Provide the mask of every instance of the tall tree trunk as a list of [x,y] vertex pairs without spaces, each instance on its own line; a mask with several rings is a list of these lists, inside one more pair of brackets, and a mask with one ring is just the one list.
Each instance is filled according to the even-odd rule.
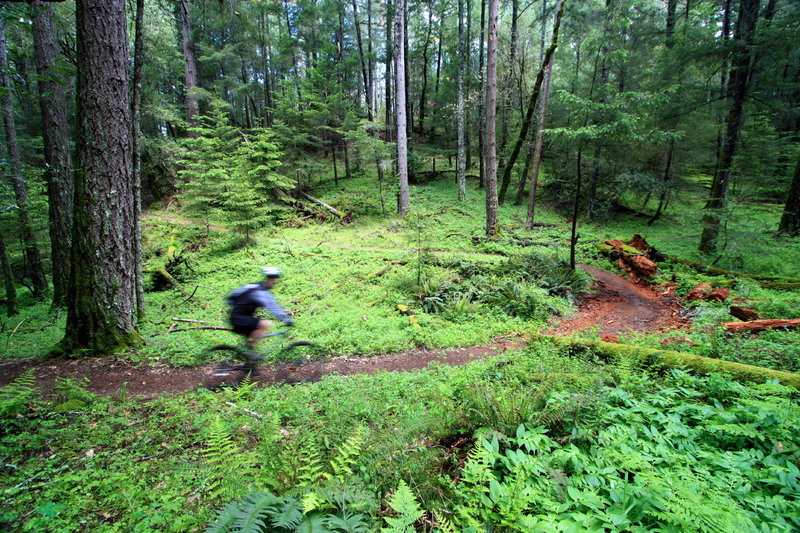
[[396,136],[398,177],[399,183],[398,206],[398,216],[404,216],[408,215],[410,207],[408,173],[408,150],[406,120],[406,79],[405,36],[405,0],[395,0],[395,19],[394,23],[395,43],[394,49],[395,63],[396,85],[395,111],[397,130]]
[[781,218],[778,230],[779,232],[791,235],[796,235],[800,234],[800,157],[798,157],[798,161],[795,167],[792,181],[788,192],[783,214]]
[[74,185],[73,180],[72,157],[68,127],[65,81],[56,66],[60,51],[52,4],[36,0],[32,4],[32,26],[34,42],[34,53],[39,80],[38,85],[43,128],[43,138],[45,162],[45,176],[48,188],[49,220],[53,289],[53,307],[59,307],[65,305],[70,269],[70,250],[72,243],[72,220]]
[[12,97],[13,89],[8,73],[7,47],[4,29],[3,12],[4,8],[0,8],[0,91],[0,104],[3,112],[8,156],[11,168],[11,183],[14,193],[17,211],[23,243],[25,256],[32,283],[34,297],[41,300],[48,291],[48,286],[37,244],[29,209],[29,204],[27,187],[23,177],[17,141],[17,136]]
[[[606,0],[606,17],[603,42],[600,52],[601,60],[600,85],[600,96],[597,101],[600,105],[600,116],[604,115],[604,108],[607,100],[604,88],[609,84],[611,66],[609,57],[610,57],[612,46],[612,32],[611,27],[613,19],[614,0]],[[592,172],[588,179],[587,188],[587,216],[590,220],[594,218],[597,201],[597,189],[599,184],[600,174],[602,147],[599,141],[594,148],[593,158],[594,160]]]
[[726,122],[726,128],[718,168],[713,180],[709,199],[706,205],[707,212],[703,218],[703,231],[700,238],[699,251],[706,253],[716,253],[722,211],[726,205],[732,162],[738,148],[738,138],[744,119],[744,104],[749,88],[748,80],[752,72],[751,59],[759,8],[760,0],[742,0],[734,38],[740,45],[735,54],[732,63],[733,68],[730,76],[731,104]]
[[[512,106],[516,61],[516,55],[518,36],[518,18],[519,4],[518,0],[512,0],[511,33],[509,60],[507,75],[504,85],[503,105],[501,111],[501,133],[499,151],[501,155],[501,161],[506,148],[507,140],[509,133],[509,111]],[[504,172],[499,194],[499,203],[504,203],[506,194],[510,183],[511,174]]]
[[[467,81],[465,91],[471,96],[473,87],[472,80],[472,48],[471,33],[472,19],[471,14],[472,4],[472,0],[467,0],[466,5],[466,62],[464,75]],[[470,129],[472,128],[469,122],[465,132],[466,156],[466,160],[465,164],[467,169],[472,168],[472,154]],[[467,116],[472,116],[471,111]]]
[[534,85],[519,135],[505,168],[504,173],[503,182],[510,179],[510,175],[518,157],[522,146],[527,136],[541,88],[544,79],[545,65],[550,64],[558,42],[558,37],[561,20],[563,14],[565,2],[561,1],[557,7],[556,14],[556,18],[552,34],[551,44],[546,51],[542,66],[539,70]]
[[487,72],[486,113],[486,181],[485,185],[486,191],[486,236],[493,236],[497,234],[499,229],[499,218],[497,192],[496,113],[497,103],[497,64],[498,16],[499,0],[489,0],[488,11],[488,21]]
[[6,249],[4,237],[0,231],[0,272],[2,275],[6,296],[5,300],[6,304],[6,313],[9,317],[14,316],[19,314],[17,300],[17,296],[14,277],[11,269]]
[[357,0],[352,0],[354,24],[356,32],[357,44],[359,55],[363,85],[364,88],[365,100],[369,121],[373,121],[370,82],[370,77],[367,63],[367,59],[365,56],[361,33],[361,26],[358,17]]
[[576,260],[575,255],[578,237],[577,230],[577,223],[579,215],[579,209],[581,193],[582,179],[582,146],[579,146],[576,161],[576,178],[577,180],[573,208],[573,214],[571,224],[570,255],[570,266],[573,271],[576,267]]
[[374,118],[377,112],[377,102],[376,104],[377,94],[375,84],[375,62],[373,56],[373,46],[372,42],[373,38],[372,15],[372,0],[366,0],[367,10],[367,47],[368,69],[368,83],[370,94],[369,100],[372,104],[372,108],[370,111],[370,116]]
[[132,141],[132,166],[134,205],[134,248],[135,288],[137,317],[141,318],[145,316],[144,287],[142,269],[142,245],[141,238],[142,234],[141,169],[141,97],[142,71],[144,59],[144,35],[143,20],[145,0],[136,0],[136,10],[134,28],[134,58],[131,103]]
[[73,265],[69,291],[66,331],[59,350],[63,353],[96,354],[109,353],[141,341],[137,331],[135,241],[133,186],[131,162],[131,128],[128,77],[128,42],[126,32],[127,25],[124,0],[76,0],[76,23],[78,50],[77,108],[78,112],[77,163],[72,257]]
[[486,24],[485,20],[486,6],[486,0],[481,0],[481,14],[479,46],[479,101],[478,105],[479,127],[479,187],[483,188],[485,184],[486,171],[485,166],[485,117],[486,113],[485,106],[485,79],[484,66],[485,32]]
[[464,77],[465,55],[464,30],[464,0],[458,0],[458,61],[457,128],[458,145],[457,150],[457,173],[458,197],[460,201],[466,201],[466,187],[465,128],[464,105]]
[[387,141],[391,142],[393,138],[392,132],[395,131],[393,119],[394,117],[392,101],[392,83],[393,65],[395,61],[393,53],[394,42],[393,37],[393,25],[397,14],[393,10],[394,4],[393,0],[386,0],[386,41],[385,45],[386,49],[385,56],[385,120]]
[[427,90],[428,80],[428,51],[430,42],[432,35],[432,23],[433,11],[432,6],[429,5],[428,25],[426,35],[423,46],[422,73],[422,83],[419,104],[419,122],[417,126],[417,130],[420,135],[424,134],[426,109]]
[[[544,84],[542,94],[542,98],[540,106],[540,112],[537,130],[534,132],[536,140],[532,174],[529,195],[527,216],[526,223],[529,230],[534,228],[535,216],[536,198],[543,147],[544,127],[545,122],[551,82],[553,65],[551,61],[545,68]],[[525,175],[522,179],[526,179]]]
[[[194,89],[198,86],[196,54],[191,34],[191,21],[189,13],[189,0],[178,0],[177,6],[178,12],[178,22],[184,61],[184,75],[186,110],[186,117],[189,127],[198,127],[199,107],[197,98],[194,94]],[[195,138],[197,133],[189,132],[189,137]]]

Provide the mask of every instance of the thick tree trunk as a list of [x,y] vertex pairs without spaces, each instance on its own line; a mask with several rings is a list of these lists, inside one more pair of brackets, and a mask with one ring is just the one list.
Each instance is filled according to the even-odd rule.
[[17,302],[17,297],[14,277],[10,266],[3,235],[0,232],[0,272],[2,275],[5,288],[6,298],[6,313],[9,317],[19,314]]
[[112,352],[140,341],[137,330],[135,240],[133,185],[131,162],[131,132],[125,4],[123,0],[107,0],[101,3],[90,0],[77,0],[78,83],[77,94],[78,123],[75,209],[72,258],[73,266],[69,293],[66,332],[59,351],[63,353],[99,354]]
[[34,297],[38,299],[43,298],[48,291],[48,286],[37,244],[33,224],[30,213],[27,187],[23,176],[17,141],[17,136],[12,97],[13,89],[8,73],[7,50],[3,19],[3,8],[0,8],[0,92],[0,103],[3,113],[8,156],[10,165],[11,183],[14,192],[16,207],[23,243],[25,256],[32,283]]
[[499,231],[499,219],[497,189],[496,119],[497,97],[497,66],[498,16],[499,0],[489,0],[488,17],[487,74],[486,109],[486,180],[485,185],[486,191],[486,235],[493,238]]
[[795,167],[792,181],[789,188],[783,214],[781,218],[778,230],[779,232],[791,235],[796,235],[800,234],[800,157],[798,157],[798,161]]
[[404,216],[408,215],[410,207],[408,173],[408,151],[406,113],[406,82],[405,37],[405,0],[395,0],[395,18],[394,25],[395,41],[394,48],[396,85],[395,89],[396,95],[395,101],[397,160],[399,186],[398,199],[398,216]]
[[460,201],[466,201],[466,170],[465,147],[465,128],[464,105],[464,76],[465,54],[464,31],[464,0],[458,0],[458,61],[457,128],[458,145],[457,160],[457,173],[458,197]]
[[46,168],[45,173],[48,189],[49,217],[53,289],[53,307],[64,306],[69,281],[74,183],[64,80],[56,66],[60,51],[52,5],[38,0],[32,3],[32,26],[34,41],[34,53],[39,80],[38,85],[43,127],[43,139]]
[[[186,114],[187,124],[191,127],[198,127],[199,107],[198,101],[194,93],[194,88],[198,85],[196,56],[193,42],[191,36],[191,21],[189,13],[189,0],[179,0],[177,5],[178,13],[178,23],[184,61],[184,76],[186,108]],[[189,137],[196,138],[196,133],[190,132]]]
[[699,250],[705,253],[714,253],[717,249],[717,243],[723,210],[727,204],[727,198],[733,159],[737,151],[739,134],[744,120],[744,104],[749,88],[748,82],[752,72],[752,49],[755,36],[760,0],[742,0],[734,38],[740,45],[735,55],[730,80],[731,104],[728,115],[717,172],[715,174],[706,208],[707,212],[703,219],[704,228],[700,239]]
[[136,10],[134,28],[134,58],[131,103],[132,141],[132,167],[134,202],[134,264],[136,280],[135,287],[137,316],[141,318],[145,316],[144,287],[142,269],[142,246],[141,237],[142,233],[141,170],[141,98],[142,70],[144,59],[144,35],[143,20],[145,0],[136,0]]

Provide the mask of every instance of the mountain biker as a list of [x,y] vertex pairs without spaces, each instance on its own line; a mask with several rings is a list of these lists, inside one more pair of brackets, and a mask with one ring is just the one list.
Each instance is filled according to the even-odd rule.
[[[260,340],[266,336],[274,324],[272,321],[257,317],[255,313],[258,308],[262,308],[268,311],[276,318],[288,326],[292,326],[294,322],[274,299],[271,290],[275,285],[282,274],[280,269],[273,267],[263,267],[261,271],[264,278],[261,282],[247,284],[231,292],[228,298],[228,303],[231,307],[229,314],[229,319],[234,331],[246,337],[246,344],[249,349],[254,349]],[[254,358],[258,354],[252,354]]]

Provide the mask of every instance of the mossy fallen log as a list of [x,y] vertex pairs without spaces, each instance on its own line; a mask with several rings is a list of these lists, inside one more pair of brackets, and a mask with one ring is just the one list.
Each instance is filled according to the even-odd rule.
[[638,361],[655,368],[686,368],[702,374],[715,372],[729,374],[740,380],[762,383],[768,380],[776,380],[785,385],[800,389],[800,374],[785,372],[739,363],[721,360],[680,352],[598,341],[582,340],[571,338],[540,335],[539,338],[557,346],[576,352],[588,350],[605,360],[620,358]]
[[754,281],[764,288],[783,290],[791,290],[800,288],[800,278],[796,278],[783,276],[765,275],[744,273],[726,270],[696,262],[667,255],[666,258],[670,261],[688,266],[700,272],[715,275],[740,278],[747,278]]

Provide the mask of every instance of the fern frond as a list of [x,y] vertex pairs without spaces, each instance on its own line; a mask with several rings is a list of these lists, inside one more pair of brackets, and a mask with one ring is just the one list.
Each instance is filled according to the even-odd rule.
[[322,457],[318,443],[311,439],[305,439],[302,443],[297,456],[300,462],[297,472],[297,486],[300,488],[314,485],[323,475],[324,471],[322,463]]
[[29,402],[37,395],[38,390],[35,386],[35,379],[33,369],[29,369],[10,383],[4,387],[0,388],[0,417],[5,417],[14,415],[25,411]]
[[296,533],[332,533],[332,530],[328,529],[327,525],[327,521],[324,516],[316,515],[304,516],[301,521],[294,527],[293,531]]
[[442,512],[438,511],[432,511],[437,525],[434,531],[437,533],[456,533],[456,529],[449,520]]
[[258,492],[249,495],[242,499],[239,504],[239,511],[235,524],[237,533],[260,533],[267,530],[267,519],[271,511],[282,502],[282,499],[268,492]]
[[384,519],[390,527],[381,529],[383,533],[410,533],[414,531],[413,524],[425,514],[420,510],[419,505],[413,493],[403,480],[401,480],[388,503],[391,509],[395,511],[397,515],[393,517],[385,517]]
[[219,510],[213,522],[206,527],[206,533],[228,533],[232,529],[238,518],[240,509],[239,502],[229,502],[223,509]]
[[291,498],[286,501],[279,507],[271,509],[269,513],[272,519],[272,525],[276,527],[280,527],[292,529],[299,525],[303,519],[302,508],[302,503],[299,499]]
[[354,433],[343,444],[338,447],[336,455],[330,462],[331,472],[324,475],[325,479],[335,479],[341,481],[347,476],[353,474],[353,469],[361,452],[365,438],[363,428],[357,428]]

